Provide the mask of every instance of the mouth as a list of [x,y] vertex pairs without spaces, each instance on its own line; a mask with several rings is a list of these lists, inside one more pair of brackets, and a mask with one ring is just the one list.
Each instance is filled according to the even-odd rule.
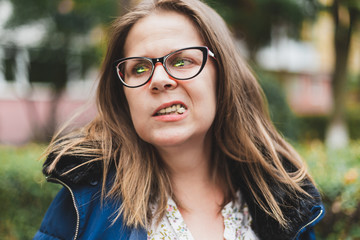
[[183,114],[186,110],[186,107],[184,105],[180,104],[173,104],[173,105],[161,109],[154,114],[154,116],[168,115],[172,115],[175,114],[179,115]]

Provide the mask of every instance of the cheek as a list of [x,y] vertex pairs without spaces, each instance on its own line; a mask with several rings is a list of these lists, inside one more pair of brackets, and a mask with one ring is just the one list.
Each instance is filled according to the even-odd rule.
[[214,119],[216,114],[217,104],[217,81],[216,72],[214,73],[212,73],[211,77],[208,79],[209,81],[208,91],[207,102],[208,100],[207,105],[210,109],[209,108],[209,113],[211,116],[213,121]]
[[147,141],[148,130],[147,125],[146,117],[143,113],[142,115],[142,109],[130,107],[130,114],[131,118],[135,131],[140,138],[145,141]]
[[143,89],[137,88],[133,88],[135,89],[129,88],[125,88],[124,91],[125,97],[127,101],[131,115],[134,116],[132,115],[136,116],[135,113],[141,112],[141,107],[143,107],[144,99],[145,101],[146,97],[143,91],[140,91]]
[[216,91],[217,83],[216,79],[213,75],[207,74],[201,79],[201,83],[195,87],[191,88],[193,90],[192,94],[194,102],[196,105],[196,109],[197,115],[200,119],[199,120],[204,124],[208,125],[210,120],[211,124],[215,117],[217,106],[217,102]]
[[138,134],[140,135],[141,129],[143,129],[145,124],[144,122],[145,116],[144,117],[145,111],[144,106],[143,104],[144,100],[141,94],[137,93],[136,89],[127,89],[123,92],[125,92],[125,96],[129,107],[130,115],[132,121],[135,129]]
[[211,103],[211,107],[216,109],[217,99],[217,88],[218,82],[217,78],[216,71],[212,68],[209,72],[207,79],[207,95],[209,106]]
[[213,61],[212,59],[209,59],[204,70],[205,70],[206,76],[206,81],[208,88],[209,92],[211,92],[212,93],[214,98],[216,98],[217,88],[218,84],[217,67]]

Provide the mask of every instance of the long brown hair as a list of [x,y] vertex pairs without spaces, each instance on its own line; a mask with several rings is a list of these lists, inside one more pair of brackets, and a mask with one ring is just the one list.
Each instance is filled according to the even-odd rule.
[[[63,155],[93,156],[85,165],[95,161],[101,161],[103,168],[103,188],[104,190],[106,177],[111,168],[115,167],[116,171],[114,182],[105,196],[121,199],[122,203],[117,216],[123,215],[126,224],[130,226],[146,226],[153,217],[149,210],[149,204],[156,201],[159,207],[156,214],[162,215],[165,211],[168,197],[173,195],[169,178],[154,147],[144,141],[137,135],[131,120],[128,106],[122,86],[113,69],[113,62],[124,56],[124,45],[128,32],[137,21],[158,10],[173,11],[183,14],[190,18],[201,34],[206,44],[216,54],[218,74],[217,89],[217,113],[212,127],[213,145],[212,171],[215,178],[220,176],[225,179],[229,197],[234,198],[239,186],[235,180],[240,176],[258,206],[286,228],[287,220],[282,211],[272,188],[274,183],[292,199],[306,193],[301,186],[305,180],[311,180],[298,154],[278,133],[271,122],[262,90],[250,69],[238,53],[231,34],[222,18],[212,9],[199,0],[149,0],[141,3],[131,11],[113,23],[107,51],[102,67],[97,93],[98,116],[78,133],[73,133],[60,138],[55,137],[48,149],[48,153],[53,153],[57,156],[46,171],[52,172]],[[284,158],[293,170],[284,169]]]

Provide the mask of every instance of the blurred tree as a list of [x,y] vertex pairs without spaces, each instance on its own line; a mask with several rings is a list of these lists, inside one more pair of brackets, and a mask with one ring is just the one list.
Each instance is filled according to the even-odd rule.
[[[347,92],[347,77],[348,63],[350,48],[350,43],[357,24],[360,24],[360,0],[333,0],[331,6],[327,9],[332,15],[335,27],[334,36],[335,59],[335,63],[332,81],[332,88],[334,103],[333,111],[330,117],[330,123],[327,130],[326,139],[327,145],[331,148],[342,148],[347,145],[349,136],[345,120],[345,104]],[[357,30],[359,30],[359,26],[357,26]]]
[[[255,62],[257,52],[260,48],[270,44],[272,40],[286,36],[296,38],[300,37],[303,21],[306,19],[315,19],[317,11],[317,0],[224,0],[220,1],[214,0],[205,0],[212,6],[223,16],[238,39],[244,40],[249,54],[249,58],[251,62]],[[265,74],[260,74],[259,78],[269,103],[270,113],[277,129],[290,139],[295,140],[298,136],[297,128],[294,128],[295,117],[292,113],[287,104],[285,95],[278,82],[273,78]],[[257,74],[262,73],[258,69]]]
[[[79,71],[83,73],[92,65],[98,62],[100,55],[98,51],[92,46],[87,34],[97,26],[107,25],[111,21],[117,16],[124,13],[129,6],[130,2],[125,0],[120,1],[112,0],[50,0],[7,0],[13,5],[13,12],[6,24],[6,28],[14,28],[40,22],[46,26],[46,33],[40,45],[35,49],[30,51],[30,82],[46,82],[51,84],[53,91],[49,117],[46,129],[42,129],[43,134],[38,135],[35,133],[38,138],[44,138],[39,140],[46,140],[54,134],[56,124],[55,113],[56,115],[58,101],[62,94],[68,81],[69,71]],[[75,58],[83,60],[82,69],[73,69],[78,67],[72,60]],[[35,125],[33,129],[38,129]]]
[[347,93],[347,69],[350,47],[350,42],[354,31],[359,30],[360,18],[360,0],[330,0],[326,1],[331,7],[326,7],[321,4],[322,0],[224,0],[220,1],[212,0],[207,0],[208,3],[218,10],[232,28],[237,37],[246,43],[250,60],[255,61],[255,56],[258,49],[270,43],[272,39],[283,36],[285,32],[290,37],[298,37],[301,30],[302,23],[306,19],[315,19],[318,12],[322,10],[326,10],[330,12],[333,18],[335,28],[334,35],[335,62],[332,80],[332,88],[334,105],[326,135],[326,140],[329,147],[334,148],[344,147],[347,143],[348,135],[345,120],[345,101]]
[[287,34],[292,37],[299,37],[302,25],[305,18],[314,18],[316,13],[315,0],[224,0],[220,1],[212,0],[207,0],[208,3],[216,9],[224,18],[231,27],[238,38],[244,40],[247,46],[247,50],[249,51],[249,58],[253,61],[255,60],[255,56],[259,48],[269,44],[272,39],[278,37],[282,37],[283,34]]

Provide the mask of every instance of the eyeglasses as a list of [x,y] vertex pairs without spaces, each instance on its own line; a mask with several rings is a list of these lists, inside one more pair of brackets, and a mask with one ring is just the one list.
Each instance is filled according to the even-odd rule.
[[188,80],[193,78],[200,74],[206,63],[209,55],[214,58],[214,54],[205,46],[200,46],[198,47],[190,47],[177,50],[159,58],[135,57],[123,58],[114,62],[117,74],[123,85],[130,88],[136,88],[145,85],[152,77],[156,63],[161,62],[168,75],[177,80]]

